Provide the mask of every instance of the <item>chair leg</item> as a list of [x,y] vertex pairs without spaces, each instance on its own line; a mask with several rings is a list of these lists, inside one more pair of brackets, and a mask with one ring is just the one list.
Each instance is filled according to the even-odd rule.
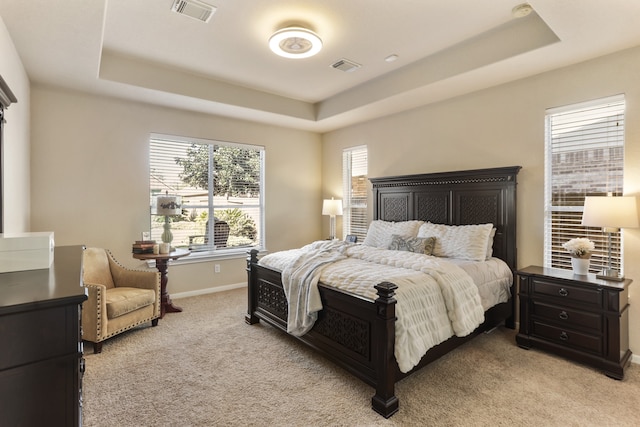
[[94,354],[98,354],[102,352],[102,346],[103,342],[94,342],[93,345],[94,350]]
[[156,319],[152,319],[152,326],[154,327],[158,325],[159,318],[154,318]]

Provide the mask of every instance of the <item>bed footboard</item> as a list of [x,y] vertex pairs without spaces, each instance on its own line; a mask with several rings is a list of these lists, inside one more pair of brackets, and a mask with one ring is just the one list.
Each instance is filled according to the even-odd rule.
[[[295,337],[376,389],[376,393],[372,398],[372,409],[387,418],[399,410],[399,402],[395,394],[395,383],[397,379],[397,365],[394,354],[395,332],[395,290],[397,286],[391,283],[384,282],[375,286],[379,297],[374,301],[325,286],[319,286],[323,307],[311,331],[300,337]],[[251,250],[247,259],[248,289],[248,310],[245,320],[248,324],[255,324],[261,320],[286,332],[287,326],[287,302],[282,285],[280,272],[260,266],[257,261],[257,250]]]

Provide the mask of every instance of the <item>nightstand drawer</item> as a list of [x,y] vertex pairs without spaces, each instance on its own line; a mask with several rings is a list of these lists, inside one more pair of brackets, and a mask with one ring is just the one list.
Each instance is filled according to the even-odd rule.
[[568,303],[576,303],[596,308],[602,307],[602,294],[601,289],[593,287],[579,287],[542,280],[537,278],[532,280],[532,288],[533,296],[548,296],[556,298],[563,301],[563,304]]
[[532,301],[532,312],[531,314],[539,318],[546,319],[551,322],[564,327],[571,327],[584,330],[597,334],[601,332],[603,323],[601,314],[586,312],[569,308],[546,304],[538,301]]
[[602,354],[602,339],[600,335],[593,335],[577,332],[573,330],[560,328],[536,321],[534,321],[532,335],[551,341],[562,346],[571,347],[600,355]]

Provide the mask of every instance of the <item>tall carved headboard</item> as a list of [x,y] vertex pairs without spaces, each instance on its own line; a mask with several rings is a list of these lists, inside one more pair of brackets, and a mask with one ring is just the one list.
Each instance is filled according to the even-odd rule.
[[373,187],[374,219],[389,221],[423,220],[441,224],[460,225],[492,223],[497,228],[494,240],[493,255],[505,261],[514,272],[517,268],[516,223],[516,178],[521,166],[449,172],[376,178],[370,178]]

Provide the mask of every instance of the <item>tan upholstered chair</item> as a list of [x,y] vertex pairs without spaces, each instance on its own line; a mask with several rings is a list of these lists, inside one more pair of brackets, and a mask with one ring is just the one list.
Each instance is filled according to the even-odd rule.
[[157,325],[160,314],[160,273],[155,271],[135,270],[128,269],[119,264],[108,250],[97,248],[88,248],[84,251],[83,262],[83,278],[84,284],[88,291],[88,300],[83,303],[82,318],[83,339],[93,343],[94,353],[101,353],[103,341],[113,336],[143,323],[151,321],[153,326]]

